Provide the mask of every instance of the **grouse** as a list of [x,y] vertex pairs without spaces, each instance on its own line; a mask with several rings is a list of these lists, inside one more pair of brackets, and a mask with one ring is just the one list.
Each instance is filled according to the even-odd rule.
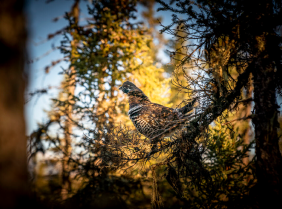
[[129,96],[129,105],[130,105],[128,114],[131,120],[138,131],[142,134],[150,139],[154,138],[159,135],[163,133],[165,137],[170,136],[175,131],[166,132],[169,128],[175,124],[175,122],[185,118],[185,114],[191,111],[196,100],[195,99],[190,103],[181,108],[177,109],[169,108],[156,103],[152,103],[146,95],[139,88],[135,86],[132,82],[126,81],[119,89]]

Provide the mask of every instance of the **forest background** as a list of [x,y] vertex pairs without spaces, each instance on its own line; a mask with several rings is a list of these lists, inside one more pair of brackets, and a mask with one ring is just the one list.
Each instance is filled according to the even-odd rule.
[[[21,187],[21,182],[15,182],[13,187],[3,177],[1,183],[4,196],[3,206],[11,208],[27,203],[30,207],[63,208],[114,208],[265,208],[276,204],[281,196],[281,155],[278,141],[281,136],[281,118],[278,118],[280,86],[281,30],[279,20],[269,29],[264,23],[279,18],[281,5],[275,1],[259,4],[260,9],[252,13],[243,2],[223,1],[152,1],[116,0],[76,1],[46,1],[36,2],[28,1],[25,10],[30,19],[26,27],[30,32],[39,30],[32,23],[41,23],[42,31],[34,34],[44,34],[42,40],[35,40],[29,31],[29,56],[24,58],[25,73],[29,75],[29,85],[23,94],[26,108],[25,120],[27,124],[27,156],[18,154],[13,159],[27,160],[29,180]],[[185,124],[181,132],[158,142],[158,150],[151,150],[152,143],[136,131],[127,114],[129,108],[126,97],[117,89],[126,79],[134,82],[152,101],[169,107],[178,108],[196,99],[196,104],[189,120],[172,122],[174,126]],[[264,93],[255,93],[258,81],[269,94],[268,103],[263,103]],[[261,71],[277,86],[272,87],[260,77],[258,66],[264,66]],[[258,113],[265,109],[269,119],[264,120],[268,124],[263,126]],[[26,169],[7,166],[17,175],[22,175]],[[220,28],[233,18],[236,24],[229,28]],[[251,25],[255,22],[262,30],[253,30]],[[1,162],[12,155],[5,151]],[[259,126],[272,127],[259,133]],[[275,53],[269,53],[270,46],[276,46]],[[45,25],[41,17],[47,18],[51,22]],[[275,41],[266,41],[269,37],[275,37]],[[269,3],[273,8],[271,12],[267,10]],[[24,149],[23,143],[19,143],[20,150]],[[260,141],[259,136],[268,136]],[[18,143],[11,141],[11,147]],[[235,15],[235,10],[242,11]],[[253,43],[248,40],[258,41]]]

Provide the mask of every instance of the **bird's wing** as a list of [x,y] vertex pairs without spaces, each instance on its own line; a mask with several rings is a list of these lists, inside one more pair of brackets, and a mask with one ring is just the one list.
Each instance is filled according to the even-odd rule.
[[174,109],[160,105],[161,104],[151,103],[150,106],[150,112],[151,112],[153,117],[160,118],[158,119],[163,120],[161,126],[166,125],[171,122],[179,119],[178,114]]
[[172,122],[179,119],[178,114],[178,113],[174,111],[174,109],[163,106],[158,104],[150,103],[142,108],[142,114],[141,112],[140,117],[144,122],[144,126],[148,132],[147,134],[143,134],[150,138],[154,136],[163,132],[169,126],[175,124]]

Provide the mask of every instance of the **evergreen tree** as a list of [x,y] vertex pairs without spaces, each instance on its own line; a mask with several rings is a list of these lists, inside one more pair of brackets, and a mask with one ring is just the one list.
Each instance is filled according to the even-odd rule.
[[[82,102],[84,102],[83,106],[77,106],[78,109],[87,109],[95,114],[90,116],[95,125],[95,129],[102,129],[103,125],[107,124],[112,125],[120,120],[118,115],[123,111],[121,108],[126,104],[119,100],[120,94],[117,87],[127,79],[136,79],[131,75],[132,71],[139,78],[139,82],[142,86],[140,73],[145,76],[150,74],[151,78],[155,78],[159,77],[159,87],[154,89],[163,89],[161,82],[163,76],[161,74],[163,70],[154,67],[154,61],[149,57],[153,55],[151,48],[152,40],[144,32],[138,23],[134,23],[136,1],[98,1],[93,3],[93,8],[89,7],[89,13],[94,17],[89,22],[87,26],[78,28],[79,39],[78,52],[76,59],[72,59],[76,72],[76,83],[84,88],[83,94],[88,96],[89,102],[83,101],[82,91],[78,96]],[[67,55],[70,54],[68,42],[67,38],[61,50]],[[161,99],[154,97],[157,101]]]
[[70,57],[71,65],[69,70],[67,71],[68,75],[65,82],[63,82],[63,88],[66,92],[68,98],[64,101],[65,103],[65,108],[64,112],[66,117],[65,122],[64,133],[64,137],[61,141],[62,148],[64,156],[62,160],[62,181],[63,185],[62,192],[62,199],[66,199],[68,196],[67,194],[71,192],[72,189],[70,177],[70,169],[68,161],[72,151],[72,133],[73,123],[72,125],[73,116],[72,118],[73,112],[74,98],[76,85],[75,84],[75,68],[72,64],[73,60],[77,59],[77,47],[78,43],[77,34],[77,30],[79,19],[79,0],[75,0],[75,2],[72,7],[70,13],[69,11],[68,17],[71,18],[70,24],[69,31],[72,37],[70,45],[71,49]]
[[171,61],[172,63],[166,67],[166,71],[171,74],[171,82],[170,86],[171,90],[170,99],[171,103],[178,107],[183,106],[181,103],[186,100],[189,99],[189,95],[187,91],[185,91],[185,88],[189,88],[189,84],[187,82],[185,78],[185,75],[193,72],[193,69],[190,68],[191,63],[187,62],[185,55],[187,54],[187,49],[186,45],[188,44],[186,38],[185,34],[186,34],[185,30],[182,24],[181,24],[176,27],[180,30],[178,30],[174,40],[171,40],[169,45],[173,52],[169,52],[170,58],[171,56]]
[[[162,6],[161,10],[170,10],[175,13],[172,20],[172,24],[162,30],[171,32],[171,26],[175,24],[183,23],[189,32],[186,39],[196,39],[198,43],[189,45],[193,51],[188,56],[190,58],[198,52],[197,60],[201,69],[201,65],[208,64],[209,66],[207,73],[208,77],[202,77],[201,81],[210,80],[211,89],[202,85],[203,89],[208,89],[213,96],[210,100],[206,100],[206,108],[204,108],[204,114],[199,121],[201,125],[206,124],[214,120],[223,113],[224,110],[229,109],[238,101],[243,87],[247,85],[251,73],[254,87],[254,113],[251,118],[255,128],[256,158],[256,173],[258,180],[255,196],[255,202],[253,207],[263,208],[274,207],[279,204],[282,193],[281,189],[282,181],[282,159],[279,151],[277,130],[278,124],[277,119],[278,107],[276,99],[276,91],[281,92],[281,38],[277,30],[282,24],[281,19],[281,1],[259,1],[253,2],[256,6],[255,10],[252,3],[244,1],[179,1],[171,1],[170,3],[176,2],[175,8],[162,1],[158,1]],[[212,66],[213,52],[217,52],[214,46],[222,40],[226,41],[228,37],[230,49],[225,59],[221,59],[221,63],[218,63],[223,67]],[[228,69],[233,66],[239,74],[236,80],[230,76]],[[182,15],[187,15],[184,20],[180,20],[177,16],[177,12]],[[196,132],[202,129],[196,128]]]
[[[117,175],[116,169],[109,168],[107,155],[112,156],[111,150],[106,145],[107,134],[114,132],[114,126],[121,124],[130,124],[127,114],[128,109],[126,100],[121,100],[121,94],[118,90],[119,85],[128,79],[140,86],[153,102],[164,104],[168,103],[168,80],[163,77],[164,69],[157,67],[155,59],[156,48],[149,33],[140,23],[134,23],[136,1],[123,1],[96,1],[88,7],[90,16],[88,23],[84,26],[79,26],[77,20],[78,0],[73,7],[73,12],[67,14],[66,18],[69,22],[69,26],[64,31],[64,39],[61,49],[70,64],[69,69],[63,69],[64,79],[58,98],[54,98],[53,108],[49,113],[49,121],[38,128],[31,136],[34,152],[49,150],[62,155],[63,169],[63,183],[71,184],[74,180],[70,178],[70,174],[75,172],[83,181],[88,183],[89,188],[100,181],[100,186],[96,187],[97,191],[92,193],[96,195],[100,192],[108,193],[110,188],[105,186],[111,182],[121,181],[119,177],[111,178]],[[75,192],[70,190],[70,186],[66,187],[62,185],[65,197],[69,197]],[[136,180],[129,177],[127,183],[134,185]],[[49,147],[44,148],[42,141],[51,143]],[[77,153],[73,147],[77,147],[82,152]]]
[[[189,169],[191,173],[188,178],[181,180],[182,186],[177,187],[175,180],[170,174],[168,179],[171,184],[182,198],[186,206],[190,208],[250,208],[251,206],[249,200],[247,197],[251,188],[256,184],[256,177],[253,171],[255,168],[254,161],[252,161],[246,165],[242,163],[247,156],[248,158],[247,152],[252,145],[253,144],[244,144],[244,139],[240,137],[237,133],[233,131],[233,127],[229,125],[221,125],[225,121],[220,118],[216,120],[214,125],[209,127],[209,131],[208,138],[205,144],[206,148],[203,157],[202,163],[200,167],[196,164],[192,162],[189,163],[193,169]],[[171,172],[174,170],[170,168]]]

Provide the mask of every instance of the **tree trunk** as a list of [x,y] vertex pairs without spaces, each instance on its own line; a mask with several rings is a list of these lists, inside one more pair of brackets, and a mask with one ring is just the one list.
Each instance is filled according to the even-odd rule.
[[[247,119],[246,122],[247,122],[247,126],[244,131],[243,140],[244,140],[244,144],[250,144],[252,138],[251,129],[251,123],[250,125],[251,119]],[[247,117],[252,114],[252,103],[253,102],[249,101],[245,108],[244,115],[241,117]],[[252,98],[253,89],[253,85],[251,81],[250,86],[247,87],[246,92],[246,99]],[[243,163],[246,165],[248,165],[250,157],[249,156],[244,158],[243,159]],[[248,155],[250,154],[248,151]]]
[[[66,119],[65,123],[64,138],[61,143],[62,143],[62,148],[64,152],[63,156],[62,167],[62,192],[61,190],[62,199],[65,200],[68,198],[70,193],[72,189],[70,174],[71,169],[70,168],[69,159],[71,155],[72,149],[72,144],[71,146],[72,140],[72,136],[73,130],[72,132],[73,124],[72,119],[73,119],[72,115],[74,102],[72,100],[73,97],[75,92],[75,71],[74,67],[71,67],[70,70],[71,75],[66,83],[67,87],[68,98],[68,105],[66,109],[67,118]],[[72,46],[73,44],[74,40],[73,42],[72,40]]]
[[24,73],[24,67],[26,38],[25,19],[24,12],[23,14],[24,1],[16,0],[10,0],[8,1],[1,1],[0,12],[0,46],[1,50],[0,63],[0,208],[13,208],[24,207],[24,203],[27,199],[26,197],[28,190],[27,158],[26,153],[27,149],[25,129],[24,108],[24,92],[26,84],[26,79]]
[[[64,132],[65,137],[62,141],[63,151],[64,149],[64,155],[62,163],[62,182],[63,184],[61,193],[62,197],[63,200],[67,199],[72,189],[72,185],[70,177],[70,171],[71,171],[70,167],[69,160],[72,150],[72,144],[71,146],[72,141],[71,137],[73,132],[72,130],[73,126],[73,121],[72,123],[73,118],[72,116],[74,101],[72,100],[74,96],[75,92],[76,83],[75,82],[76,74],[75,76],[76,71],[74,66],[73,66],[71,67],[70,68],[70,75],[66,82],[67,88],[68,98],[68,106],[66,110],[67,116],[65,127],[65,134]],[[78,26],[79,18],[79,0],[75,0],[75,2],[72,7],[70,14],[71,14],[75,21],[75,26]],[[71,63],[76,58],[77,46],[77,42],[78,42],[75,36],[77,32],[76,28],[71,43],[72,52],[71,50]]]
[[278,114],[278,106],[276,100],[275,67],[274,69],[273,63],[269,55],[270,54],[271,46],[267,47],[267,42],[263,36],[262,38],[258,38],[258,48],[261,53],[268,52],[266,56],[259,58],[253,73],[254,91],[254,95],[255,107],[254,105],[255,115],[253,121],[255,128],[256,156],[257,156],[256,171],[258,181],[257,188],[257,200],[259,208],[276,208],[275,204],[281,204],[281,195],[282,185],[281,187],[282,179],[282,162],[281,155],[279,151],[277,127],[279,127],[277,118]]

